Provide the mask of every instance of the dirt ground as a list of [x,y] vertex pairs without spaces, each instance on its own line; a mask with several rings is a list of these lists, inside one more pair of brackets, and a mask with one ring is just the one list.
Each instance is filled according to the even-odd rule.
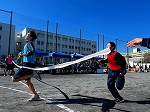
[[[40,101],[36,101],[28,102],[27,99],[32,95],[26,86],[23,81],[19,82],[12,82],[10,76],[3,76],[1,72],[0,79],[0,112],[150,112],[150,73],[126,73],[126,81],[124,89],[119,92],[124,99],[125,99],[125,103],[116,103],[107,88],[106,81],[107,83],[107,74],[73,74],[59,75],[41,74],[42,80],[47,84],[40,82],[33,78],[32,77],[32,81],[36,89],[42,100]],[[66,100],[63,94],[69,97],[69,100]],[[62,94],[58,89],[65,93]],[[54,86],[58,88],[54,88]]]

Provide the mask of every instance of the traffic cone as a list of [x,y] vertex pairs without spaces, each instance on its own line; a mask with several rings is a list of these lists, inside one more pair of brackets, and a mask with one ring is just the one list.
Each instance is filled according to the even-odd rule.
[[135,67],[133,71],[136,73],[136,70]]
[[130,68],[129,67],[128,72],[130,72]]

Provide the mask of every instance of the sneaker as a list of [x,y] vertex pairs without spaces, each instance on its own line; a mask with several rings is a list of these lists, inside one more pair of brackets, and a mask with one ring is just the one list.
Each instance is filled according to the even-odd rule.
[[41,76],[34,71],[33,72],[33,77],[37,79],[38,80],[42,80]]
[[122,103],[126,100],[123,99],[119,101],[121,102],[119,103]]
[[29,99],[26,101],[36,101],[40,100],[40,99],[39,95],[34,95],[36,96],[33,96]]
[[117,98],[116,97],[115,101],[121,103],[125,102],[124,101],[124,99],[122,97],[121,99]]

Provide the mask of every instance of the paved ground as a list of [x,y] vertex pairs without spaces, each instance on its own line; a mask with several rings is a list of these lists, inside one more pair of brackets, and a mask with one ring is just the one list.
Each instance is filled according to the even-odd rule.
[[107,78],[107,74],[85,74],[63,75],[57,75],[41,74],[43,81],[47,83],[57,87],[63,91],[69,98],[68,102],[63,95],[55,88],[51,87],[53,86],[46,85],[40,82],[33,78],[32,81],[36,89],[43,100],[41,101],[27,102],[26,100],[32,95],[24,84],[24,82],[17,82],[15,83],[11,81],[11,77],[7,76],[0,76],[0,112],[103,112],[109,112],[107,111],[114,112],[150,112],[150,73],[127,73],[126,76],[126,82],[124,90],[119,91],[126,101],[125,103],[116,103],[111,95],[108,90],[106,84]]

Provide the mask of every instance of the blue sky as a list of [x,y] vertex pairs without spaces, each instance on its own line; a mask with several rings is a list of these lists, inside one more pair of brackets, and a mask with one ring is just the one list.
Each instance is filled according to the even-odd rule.
[[[12,0],[14,1],[6,0],[1,0],[0,9],[11,11],[15,13],[43,20],[48,20],[51,22],[55,23],[57,22],[62,25],[73,28],[78,29],[82,29],[82,30],[96,34],[105,35],[105,36],[115,40],[117,38],[121,40],[128,41],[136,37],[149,37],[150,35],[150,1],[148,0]],[[2,11],[0,14],[0,21],[4,20],[5,16],[2,16]],[[29,21],[23,20],[24,21],[21,21],[25,23]],[[15,20],[17,18],[14,18],[14,22]],[[93,39],[92,36],[91,39]]]

